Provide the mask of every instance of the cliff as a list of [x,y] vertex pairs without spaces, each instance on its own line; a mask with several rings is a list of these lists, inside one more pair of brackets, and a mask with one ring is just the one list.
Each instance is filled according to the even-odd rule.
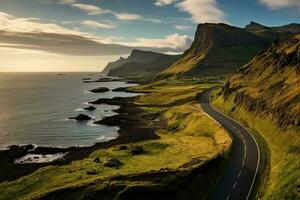
[[294,125],[299,126],[300,122],[300,34],[288,37],[284,39],[278,39],[265,51],[253,58],[251,62],[242,67],[238,71],[226,84],[223,91],[225,98],[233,94],[235,95],[235,103],[238,105],[244,105],[249,110],[271,117],[278,125],[283,126]]

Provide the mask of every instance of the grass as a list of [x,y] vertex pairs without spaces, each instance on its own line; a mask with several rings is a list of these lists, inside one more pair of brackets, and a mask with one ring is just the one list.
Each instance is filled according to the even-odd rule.
[[[191,170],[200,167],[209,161],[219,156],[228,152],[231,144],[231,139],[222,128],[202,112],[198,103],[195,101],[199,92],[211,86],[213,84],[205,84],[198,81],[188,80],[183,81],[173,80],[162,81],[133,88],[133,89],[145,92],[149,92],[137,98],[135,103],[140,106],[145,114],[154,113],[158,116],[160,125],[156,132],[161,138],[157,140],[145,141],[132,144],[126,144],[130,147],[135,146],[142,146],[146,152],[138,156],[132,156],[129,150],[120,150],[116,147],[112,147],[108,149],[101,149],[94,152],[88,157],[79,161],[75,161],[68,165],[62,166],[49,166],[40,169],[30,175],[21,178],[15,181],[0,183],[0,199],[6,200],[17,199],[32,199],[56,192],[65,191],[73,191],[71,199],[82,199],[84,195],[90,192],[92,193],[87,195],[94,195],[95,191],[105,193],[105,195],[120,194],[130,187],[142,186],[147,187],[161,186],[174,178],[181,171]],[[138,174],[159,172],[163,169],[177,172],[170,176],[162,177],[162,182],[158,183],[151,179],[147,180],[142,179],[138,180],[129,178]],[[99,157],[102,162],[106,159],[111,157],[119,159],[123,164],[119,169],[104,167],[102,163],[95,163],[94,159]],[[198,162],[193,164],[186,168],[180,167],[194,159],[198,159]],[[212,177],[204,179],[205,173],[202,177],[202,183],[206,183]],[[97,175],[87,175],[87,171],[96,171]],[[208,193],[209,184],[204,185],[204,193]],[[110,190],[117,189],[106,194],[107,187]],[[120,179],[115,177],[126,177]],[[218,170],[212,168],[211,171]]]
[[[264,191],[261,191],[260,195],[261,195],[260,199],[276,200],[281,199],[300,199],[300,169],[300,144],[299,127],[291,126],[283,129],[275,125],[271,118],[259,116],[254,112],[249,112],[240,106],[235,106],[233,99],[235,98],[231,95],[226,101],[220,96],[213,103],[216,107],[234,118],[236,118],[248,127],[251,127],[251,131],[258,139],[263,156],[270,155],[269,159],[268,173],[264,176],[268,179],[263,183],[265,184]],[[265,163],[267,158],[263,157]],[[266,146],[267,143],[268,149]]]
[[160,74],[165,75],[181,74],[193,69],[197,63],[201,61],[201,60],[205,58],[205,54],[207,53],[203,53],[200,55],[195,56],[190,54],[189,54],[184,57],[165,70]]

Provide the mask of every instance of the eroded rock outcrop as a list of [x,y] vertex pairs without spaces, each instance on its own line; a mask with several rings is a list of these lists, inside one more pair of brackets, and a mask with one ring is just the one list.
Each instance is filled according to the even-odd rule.
[[294,36],[279,40],[275,40],[269,49],[256,56],[252,61],[238,70],[237,74],[230,78],[224,87],[223,92],[226,99],[229,95],[234,95],[234,100],[236,104],[245,106],[250,111],[256,111],[257,113],[269,116],[274,119],[275,123],[281,126],[295,125],[300,126],[300,35]]

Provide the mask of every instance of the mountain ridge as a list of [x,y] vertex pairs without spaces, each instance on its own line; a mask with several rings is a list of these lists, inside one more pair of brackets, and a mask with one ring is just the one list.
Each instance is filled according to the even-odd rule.
[[168,67],[180,58],[180,55],[169,55],[150,51],[146,51],[134,49],[131,53],[127,58],[121,58],[116,61],[108,63],[108,65],[104,68],[103,72],[111,76],[138,76],[153,75],[158,73]]
[[195,39],[190,48],[185,51],[181,59],[158,75],[157,77],[160,78],[173,76],[173,77],[201,75],[202,76],[211,76],[229,74],[233,73],[237,69],[251,60],[255,55],[269,46],[274,39],[300,32],[300,24],[292,24],[276,27],[270,27],[264,26],[255,22],[251,22],[245,28],[241,28],[221,23],[217,24],[211,23],[199,24],[195,35]]

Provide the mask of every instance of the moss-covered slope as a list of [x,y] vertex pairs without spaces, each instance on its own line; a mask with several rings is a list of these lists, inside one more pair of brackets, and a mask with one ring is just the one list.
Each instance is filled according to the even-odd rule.
[[224,24],[199,24],[196,32],[194,41],[189,49],[183,54],[182,58],[161,73],[158,77],[198,76],[218,75],[232,73],[241,66],[248,62],[259,52],[267,48],[274,39],[294,33],[300,32],[300,25],[295,24],[293,25],[278,27],[266,27],[253,22],[245,28],[240,28]]
[[248,110],[253,110],[272,117],[277,124],[286,126],[289,125],[300,125],[300,35],[296,35],[288,38],[275,41],[269,49],[255,57],[252,61],[240,69],[236,75],[229,79],[224,89],[225,98],[233,93],[235,93],[235,103],[245,105]]
[[257,56],[249,63],[243,67],[232,77],[228,81],[224,87],[222,94],[213,102],[216,107],[232,117],[240,121],[250,129],[252,133],[257,136],[260,146],[261,154],[263,159],[261,163],[268,166],[269,170],[262,175],[265,187],[260,194],[260,199],[276,200],[279,199],[300,199],[300,183],[299,179],[300,173],[300,128],[299,124],[300,116],[300,35],[296,35],[287,38],[275,41],[270,48]]

